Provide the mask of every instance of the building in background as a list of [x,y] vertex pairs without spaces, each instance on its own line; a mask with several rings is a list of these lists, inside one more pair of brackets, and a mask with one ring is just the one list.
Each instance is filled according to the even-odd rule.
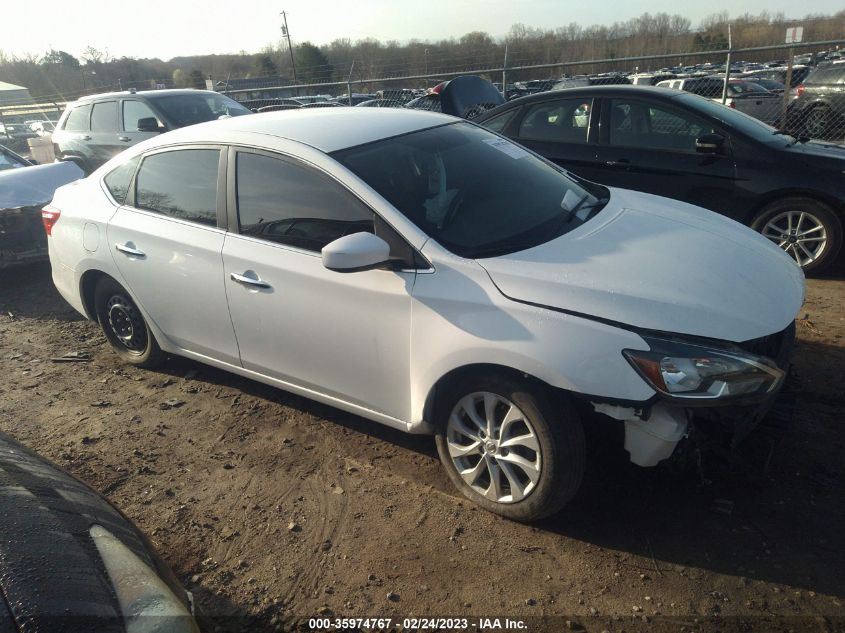
[[6,82],[0,81],[0,105],[5,104],[24,104],[32,101],[32,98],[27,88]]

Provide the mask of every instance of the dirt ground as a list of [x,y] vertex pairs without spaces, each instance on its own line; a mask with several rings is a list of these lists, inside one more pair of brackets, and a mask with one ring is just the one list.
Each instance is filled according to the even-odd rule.
[[[475,630],[481,617],[524,618],[530,630],[636,630],[845,631],[845,392],[845,274],[810,281],[795,356],[797,407],[792,426],[773,448],[766,431],[753,434],[749,442],[765,460],[705,464],[703,469],[638,469],[611,448],[594,454],[587,481],[575,502],[558,516],[534,526],[515,524],[477,509],[453,492],[429,438],[408,436],[313,402],[184,359],[172,359],[157,372],[125,367],[111,351],[96,325],[80,318],[53,290],[48,265],[0,271],[0,427],[99,490],[145,531],[218,629],[259,631],[301,628],[314,616],[378,616],[382,617],[465,616]],[[49,359],[71,352],[87,352],[90,362],[55,363]]]

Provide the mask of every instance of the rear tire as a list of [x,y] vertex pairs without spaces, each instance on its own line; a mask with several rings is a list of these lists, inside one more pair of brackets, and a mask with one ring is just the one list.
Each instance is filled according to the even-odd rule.
[[811,198],[796,196],[775,201],[764,207],[753,220],[751,227],[765,236],[786,251],[802,268],[806,274],[821,272],[835,261],[841,248],[843,232],[842,223],[834,210],[826,204]]
[[803,128],[804,133],[811,138],[816,139],[824,139],[829,137],[832,133],[833,115],[831,110],[828,106],[820,105],[812,108],[804,117]]
[[543,388],[526,381],[494,373],[485,373],[453,381],[438,398],[435,414],[438,427],[435,439],[439,455],[450,478],[463,495],[484,509],[516,521],[532,522],[557,513],[574,497],[582,482],[586,459],[586,447],[582,423],[574,407],[564,398],[555,398]]
[[95,308],[98,321],[106,337],[114,350],[123,361],[139,367],[150,368],[158,366],[164,359],[164,355],[140,311],[129,294],[123,287],[110,277],[103,277],[97,283],[94,296]]

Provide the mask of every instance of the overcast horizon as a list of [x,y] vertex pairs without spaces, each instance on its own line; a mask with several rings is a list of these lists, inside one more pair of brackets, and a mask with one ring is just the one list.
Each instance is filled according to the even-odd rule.
[[[39,21],[37,28],[5,32],[0,52],[13,56],[42,55],[51,49],[64,50],[78,58],[89,45],[113,57],[160,58],[164,60],[183,56],[245,52],[256,53],[268,45],[278,46],[282,38],[282,9],[286,10],[293,45],[305,41],[320,45],[345,36],[353,41],[370,37],[384,42],[394,40],[404,43],[413,40],[433,42],[463,35],[472,31],[484,31],[497,38],[503,38],[513,24],[521,23],[534,28],[553,29],[575,22],[583,26],[608,25],[649,13],[678,14],[690,19],[693,29],[708,15],[725,11],[733,18],[746,13],[782,13],[799,25],[801,16],[793,15],[795,3],[784,0],[747,0],[740,10],[729,0],[690,1],[680,12],[676,0],[648,0],[614,8],[613,19],[607,20],[607,7],[588,6],[559,0],[432,0],[414,5],[387,0],[361,0],[352,8],[340,0],[324,0],[318,4],[308,0],[254,0],[247,11],[233,12],[231,6],[213,3],[197,16],[194,3],[185,0],[153,1],[149,11],[128,13],[117,3],[104,6],[93,0],[77,0],[73,12],[84,29],[72,27],[68,21],[55,20]],[[21,3],[4,8],[4,23],[22,25],[32,19],[32,8]],[[833,0],[814,0],[802,8],[802,14],[834,14],[843,7]],[[38,16],[58,14],[50,9],[66,6],[55,0],[41,0]],[[133,28],[127,28],[128,20],[137,20]]]

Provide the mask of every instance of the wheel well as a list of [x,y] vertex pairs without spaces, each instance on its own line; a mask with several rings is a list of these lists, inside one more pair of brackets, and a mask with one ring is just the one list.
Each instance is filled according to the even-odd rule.
[[96,321],[97,319],[94,301],[94,295],[97,284],[102,277],[111,277],[104,272],[97,270],[89,270],[84,273],[80,281],[80,292],[87,317],[91,320]]
[[426,399],[423,412],[423,419],[427,422],[434,424],[434,415],[438,402],[438,398],[445,390],[446,386],[460,380],[465,380],[471,376],[494,373],[529,382],[542,389],[547,390],[552,393],[561,391],[553,387],[547,383],[531,375],[507,366],[492,364],[473,364],[454,369],[447,373],[439,379],[430,390]]
[[767,193],[763,197],[752,209],[746,219],[745,224],[750,226],[759,213],[767,206],[773,202],[787,198],[794,198],[798,197],[811,199],[829,206],[835,213],[841,216],[845,211],[845,205],[839,200],[832,196],[827,195],[814,190],[780,190]]

